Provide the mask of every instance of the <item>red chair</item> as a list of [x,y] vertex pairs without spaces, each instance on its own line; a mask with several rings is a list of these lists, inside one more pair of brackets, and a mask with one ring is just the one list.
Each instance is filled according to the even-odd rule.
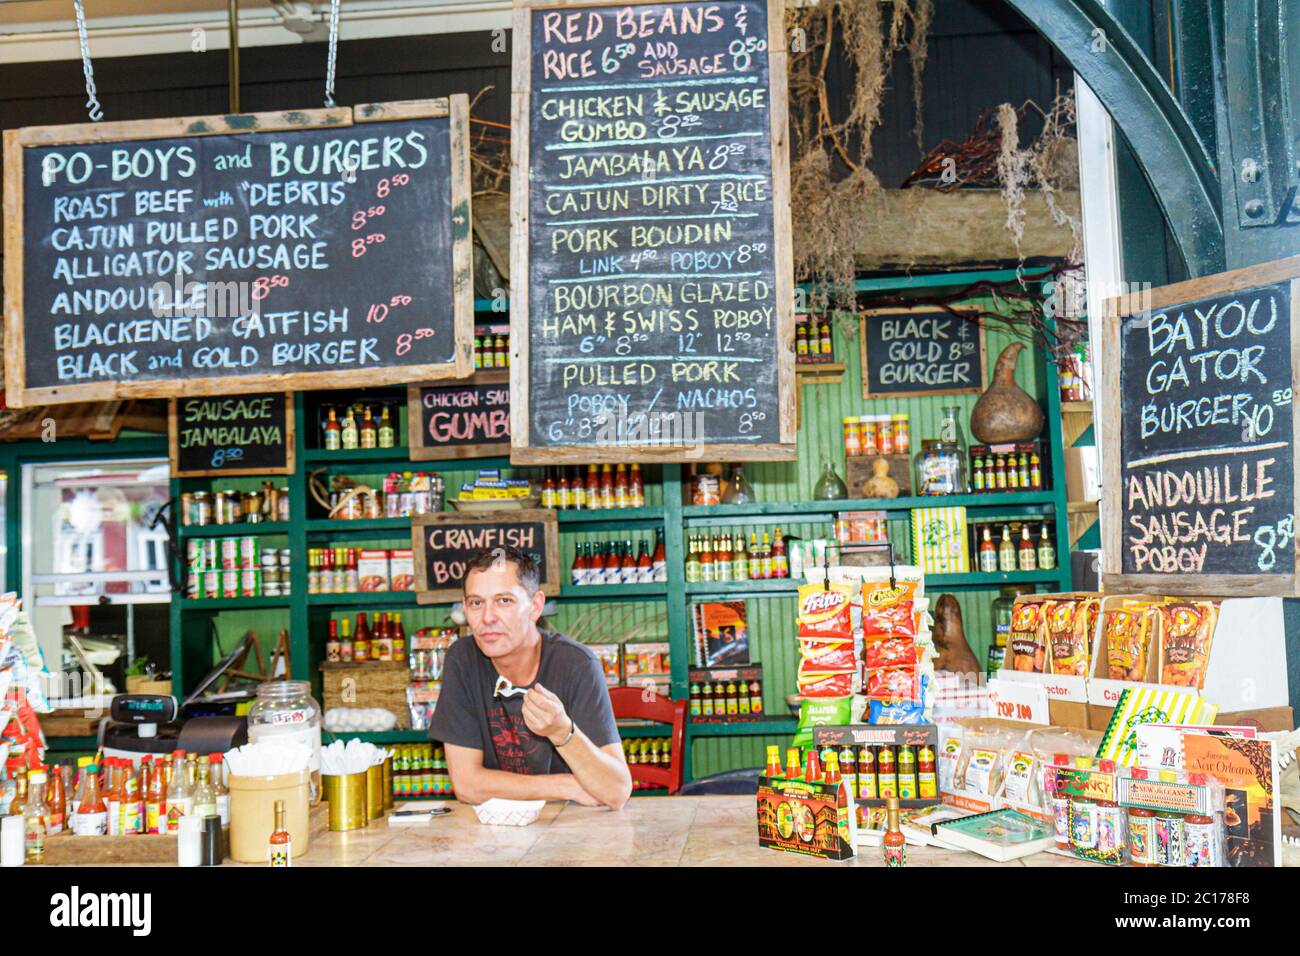
[[668,789],[670,795],[677,793],[682,786],[684,770],[684,736],[687,701],[674,701],[654,695],[648,700],[644,699],[644,689],[632,687],[612,687],[609,692],[615,719],[634,719],[649,720],[671,725],[669,767],[637,764],[628,766],[633,780]]

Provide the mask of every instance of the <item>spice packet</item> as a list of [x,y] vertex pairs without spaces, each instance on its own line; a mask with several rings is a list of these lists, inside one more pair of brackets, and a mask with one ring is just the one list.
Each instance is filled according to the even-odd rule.
[[1116,680],[1143,681],[1146,672],[1150,640],[1153,606],[1139,602],[1133,602],[1123,607],[1106,611],[1103,622],[1108,678]]
[[1203,688],[1213,634],[1219,608],[1212,602],[1173,602],[1160,607],[1164,619],[1161,640],[1161,683],[1170,685]]
[[1087,618],[1087,601],[1064,600],[1045,602],[1044,616],[1051,655],[1051,673],[1087,676],[1089,643],[1085,622]]
[[1052,602],[1027,602],[1017,601],[1013,606],[1008,645],[1011,668],[1016,671],[1039,673],[1045,672],[1047,654],[1044,616],[1045,606]]

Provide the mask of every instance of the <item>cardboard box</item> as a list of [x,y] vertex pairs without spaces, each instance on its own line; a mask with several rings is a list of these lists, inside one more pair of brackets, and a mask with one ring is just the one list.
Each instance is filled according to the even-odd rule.
[[966,573],[970,572],[969,551],[967,544],[967,515],[965,506],[947,507],[938,506],[911,509],[913,560],[927,573]]
[[357,556],[357,572],[360,592],[384,592],[389,590],[389,558],[388,551],[383,549],[370,550],[362,549]]
[[413,591],[415,584],[413,554],[413,549],[407,549],[392,549],[389,553],[389,570],[390,588],[394,591]]
[[854,858],[857,829],[855,808],[844,783],[814,783],[764,775],[759,777],[756,800],[759,846],[836,861]]

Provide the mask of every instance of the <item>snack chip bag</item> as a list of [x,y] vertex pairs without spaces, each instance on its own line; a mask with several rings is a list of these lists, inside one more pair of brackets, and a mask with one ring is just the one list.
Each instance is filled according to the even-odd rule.
[[1164,620],[1160,654],[1161,666],[1160,683],[1202,689],[1218,610],[1214,602],[1173,602],[1160,607]]
[[914,639],[917,632],[917,618],[914,607],[916,583],[904,581],[891,588],[887,582],[864,584],[863,593],[862,625],[864,640],[871,641],[886,638],[904,637]]
[[1085,602],[1072,600],[1045,602],[1044,616],[1051,655],[1051,673],[1086,676],[1088,660],[1088,646],[1087,633],[1081,625],[1087,616]]
[[807,584],[798,589],[798,638],[852,639],[853,633],[851,615],[851,587],[846,584]]
[[1107,656],[1107,674],[1110,679],[1140,681],[1144,679],[1151,636],[1150,631],[1152,606],[1133,602],[1123,607],[1107,611],[1104,618],[1103,631]]
[[817,655],[805,655],[800,658],[799,673],[820,671],[823,672],[856,671],[859,664],[851,641],[846,644],[832,644],[824,645]]
[[795,735],[792,741],[792,746],[807,747],[813,744],[813,727],[825,725],[843,725],[852,723],[853,697],[850,695],[832,699],[806,699],[801,702],[799,719]]
[[1046,656],[1045,615],[1051,602],[1025,602],[1017,601],[1013,606],[1010,632],[1008,638],[1008,645],[1011,668],[1015,671],[1041,673],[1046,672]]
[[920,683],[918,669],[914,666],[899,667],[868,670],[864,694],[870,700],[885,700],[889,701],[912,700],[920,700]]
[[870,724],[916,724],[925,723],[924,706],[920,701],[882,701],[872,700],[870,704]]
[[854,671],[840,672],[803,672],[802,667],[797,677],[799,694],[806,698],[818,698],[849,697],[853,692]]
[[869,643],[864,646],[864,662],[866,667],[870,669],[899,666],[914,665],[918,663],[916,644],[909,638],[890,638],[885,640]]

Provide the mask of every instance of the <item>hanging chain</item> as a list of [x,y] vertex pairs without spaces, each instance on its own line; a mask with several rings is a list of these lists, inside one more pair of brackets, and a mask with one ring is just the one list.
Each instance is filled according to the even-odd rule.
[[334,94],[336,70],[338,23],[339,16],[340,0],[331,0],[328,46],[327,70],[324,106],[332,109],[335,105]]
[[86,105],[90,119],[94,122],[99,122],[103,117],[103,111],[97,97],[83,7],[83,0],[73,0],[74,8],[87,95]]

